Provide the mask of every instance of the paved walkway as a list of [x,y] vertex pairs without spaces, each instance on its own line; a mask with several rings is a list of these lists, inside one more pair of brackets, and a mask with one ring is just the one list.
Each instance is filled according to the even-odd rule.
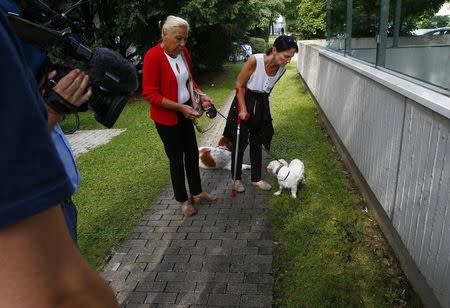
[[[272,240],[268,227],[267,217],[269,192],[262,192],[248,185],[245,194],[240,194],[235,198],[231,198],[231,179],[230,172],[225,170],[201,170],[203,189],[217,194],[219,198],[217,203],[200,205],[198,215],[186,219],[181,215],[178,204],[174,199],[170,184],[150,206],[128,239],[117,248],[101,274],[110,284],[115,291],[122,307],[266,307],[271,307],[273,283],[272,268]],[[204,134],[201,145],[216,145],[226,123],[218,114],[214,127]],[[222,113],[226,115],[231,102],[230,96],[224,105]],[[249,171],[244,171],[243,178],[244,184],[250,181]],[[263,167],[269,160],[266,156]]]
[[76,157],[83,153],[85,153],[92,149],[96,147],[107,143],[114,137],[119,135],[125,131],[125,129],[102,129],[98,130],[81,130],[77,131],[73,134],[67,135],[66,136],[71,146],[73,152]]

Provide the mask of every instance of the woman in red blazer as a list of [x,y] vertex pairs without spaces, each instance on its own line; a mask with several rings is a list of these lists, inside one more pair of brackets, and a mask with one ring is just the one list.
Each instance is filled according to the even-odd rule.
[[[165,151],[170,163],[170,172],[175,198],[180,204],[183,215],[192,216],[197,212],[193,205],[203,201],[215,201],[217,197],[202,190],[199,168],[198,149],[193,123],[200,115],[191,105],[190,93],[187,84],[190,77],[191,56],[185,46],[188,37],[189,25],[187,21],[175,16],[168,16],[162,27],[162,41],[148,51],[144,57],[143,74],[143,96],[150,102],[150,117],[155,123],[159,135],[164,145]],[[202,106],[207,109],[211,104],[211,99],[206,95],[201,95]],[[189,201],[185,183],[185,171],[187,178],[191,197]],[[198,88],[195,82],[194,87]]]

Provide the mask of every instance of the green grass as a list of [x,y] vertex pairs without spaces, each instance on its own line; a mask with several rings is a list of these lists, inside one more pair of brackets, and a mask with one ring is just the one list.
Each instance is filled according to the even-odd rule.
[[287,72],[275,88],[271,99],[272,103],[275,134],[272,146],[274,155],[289,160],[299,158],[305,163],[306,183],[299,191],[297,200],[292,199],[288,192],[284,191],[281,197],[271,197],[272,210],[270,215],[274,237],[277,242],[274,261],[276,277],[275,304],[284,307],[371,307],[420,306],[420,302],[409,286],[407,282],[373,218],[365,210],[364,201],[353,185],[320,123],[315,106],[303,87],[295,68],[295,64],[290,64]]
[[[90,264],[96,268],[102,265],[111,248],[117,245],[126,238],[153,200],[165,186],[170,183],[167,159],[161,142],[153,123],[149,118],[149,106],[147,102],[138,96],[127,105],[116,124],[113,128],[126,128],[125,132],[114,138],[107,144],[94,149],[78,158],[77,162],[82,178],[81,184],[74,197],[74,201],[77,205],[79,212],[79,245],[83,255],[87,257]],[[202,88],[216,103],[219,107],[234,87],[234,82],[242,64],[228,65],[225,71],[210,79]],[[99,129],[103,126],[96,122],[91,112],[80,113],[81,123],[81,129]],[[209,120],[204,116],[201,120],[205,127]]]

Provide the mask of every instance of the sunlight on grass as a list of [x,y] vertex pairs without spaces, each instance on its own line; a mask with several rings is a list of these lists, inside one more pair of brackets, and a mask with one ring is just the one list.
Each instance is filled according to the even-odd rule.
[[[385,259],[393,260],[392,253],[380,233],[378,227],[364,210],[364,202],[353,186],[319,121],[315,106],[302,85],[294,64],[290,64],[286,74],[275,88],[271,97],[275,132],[272,148],[275,156],[289,160],[299,158],[304,162],[306,173],[306,184],[300,187],[297,200],[292,199],[286,191],[279,197],[272,197],[272,210],[271,215],[272,229],[277,242],[274,261],[276,277],[275,304],[280,306],[297,307],[386,307],[399,306],[418,302],[417,298],[408,285],[406,278],[399,269],[397,263],[387,265]],[[384,248],[382,256],[377,256],[376,251],[371,245],[376,242]]]

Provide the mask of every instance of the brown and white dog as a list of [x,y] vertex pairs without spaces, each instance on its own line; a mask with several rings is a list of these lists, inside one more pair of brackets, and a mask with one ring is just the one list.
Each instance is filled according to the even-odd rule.
[[[220,169],[231,170],[231,151],[233,146],[230,140],[222,136],[218,143],[218,147],[199,147],[199,167],[206,169]],[[242,164],[242,170],[250,169],[250,165]]]

